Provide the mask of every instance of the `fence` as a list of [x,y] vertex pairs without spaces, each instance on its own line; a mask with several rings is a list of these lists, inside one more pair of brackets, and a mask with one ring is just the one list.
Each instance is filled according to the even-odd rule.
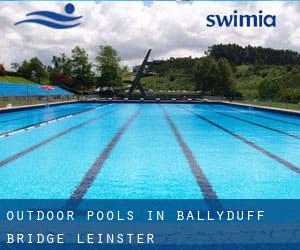
[[250,99],[234,98],[233,101],[244,104],[248,104],[252,105],[263,106],[278,108],[285,109],[291,109],[300,111],[300,100],[296,101],[298,100],[293,101],[287,100],[268,99]]
[[42,85],[36,84],[28,84],[6,83],[0,83],[0,108],[6,107],[17,106],[30,105],[46,103],[75,100],[78,98],[74,94],[61,88],[58,86],[54,86],[54,90],[41,89]]

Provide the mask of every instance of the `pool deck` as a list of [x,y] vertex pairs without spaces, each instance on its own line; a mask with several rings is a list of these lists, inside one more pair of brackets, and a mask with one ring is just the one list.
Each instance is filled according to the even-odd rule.
[[[44,106],[47,104],[45,103],[41,104],[28,105],[18,106],[13,106],[9,108],[0,108],[0,114],[3,113],[18,111],[29,109],[39,108]],[[63,102],[56,102],[50,103],[47,105],[51,106],[54,106],[66,104],[78,103],[78,101],[65,101]]]
[[300,116],[300,111],[289,109],[278,108],[266,106],[262,106],[249,104],[245,104],[236,102],[223,101],[219,103],[221,103],[225,104],[232,105],[236,106],[249,108],[250,107],[254,108],[258,110],[268,111],[280,113],[293,115]]
[[267,111],[284,114],[292,115],[296,116],[300,116],[300,111],[289,109],[278,108],[265,106],[261,106],[249,104],[245,104],[236,102],[233,102],[221,100],[102,100],[100,101],[88,100],[86,101],[79,101],[82,102],[88,102],[117,103],[152,103],[173,104],[224,104],[241,107],[248,108],[250,107],[258,110]]
[[[152,103],[178,104],[202,104],[204,103],[209,104],[224,104],[241,107],[248,108],[253,108],[258,110],[267,111],[297,116],[300,116],[300,111],[289,109],[278,108],[266,106],[261,106],[236,102],[233,102],[221,100],[120,100],[106,99],[101,100],[97,100],[75,101],[71,101],[57,102],[49,103],[49,106],[54,106],[66,104],[79,103],[88,103],[86,102],[93,103],[143,103],[147,104]],[[20,106],[8,108],[0,108],[0,114],[3,113],[18,111],[29,109],[38,108],[45,106],[45,102],[44,104],[28,105],[24,106]]]

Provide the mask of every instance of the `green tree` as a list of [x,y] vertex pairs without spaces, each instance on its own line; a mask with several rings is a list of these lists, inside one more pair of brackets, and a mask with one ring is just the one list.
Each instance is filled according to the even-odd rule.
[[46,68],[42,63],[37,57],[35,57],[31,59],[29,63],[30,64],[31,74],[31,79],[38,82],[40,84],[42,79],[47,77],[47,73]]
[[120,58],[119,58],[116,50],[110,46],[100,46],[100,49],[96,57],[96,68],[100,75],[99,81],[99,85],[112,87],[121,85],[122,80],[122,75],[129,69],[120,67]]
[[265,64],[272,65],[286,65],[290,64],[292,65],[296,65],[300,63],[300,54],[296,52],[289,50],[277,50],[269,48],[253,47],[249,45],[245,47],[235,44],[226,44],[228,45],[221,44],[211,46],[206,54],[214,57],[218,59],[223,58],[227,58],[232,65],[253,64],[257,64],[261,65]]
[[32,78],[31,77],[32,72],[31,69],[30,63],[26,60],[24,60],[21,64],[18,70],[18,73],[22,76],[28,79]]
[[67,84],[67,85],[71,84],[72,80],[72,60],[65,55],[66,54],[62,54],[59,56],[53,56],[52,61],[52,67],[50,67],[50,79],[51,83],[56,84],[63,84],[63,85]]
[[258,91],[259,97],[262,99],[273,99],[279,96],[283,84],[282,79],[278,78],[273,79],[267,78],[269,79],[265,79],[259,84]]
[[198,59],[195,64],[193,71],[194,79],[196,84],[196,88],[204,92],[213,92],[214,89],[216,84],[218,71],[218,66],[217,62],[214,58],[210,57],[203,57],[205,58]]
[[197,89],[212,95],[227,96],[231,95],[233,93],[234,81],[234,73],[232,68],[230,64],[227,59],[221,59],[217,60],[212,57],[205,57],[197,60],[195,64],[194,69],[194,80],[196,84]]
[[232,68],[228,60],[223,58],[223,59],[218,60],[217,65],[218,63],[217,75],[217,79],[216,79],[213,92],[217,95],[230,96],[233,94],[234,86],[234,73]]
[[84,49],[79,47],[80,46],[76,46],[72,51],[72,71],[73,79],[75,87],[84,91],[92,87],[94,82],[94,76],[92,70],[92,64],[89,60],[89,58],[87,53]]
[[18,74],[19,73],[23,76],[33,81],[35,81],[39,83],[41,83],[42,80],[47,78],[47,73],[46,66],[44,66],[42,62],[36,57],[33,57],[29,62],[25,60],[22,63],[18,70]]
[[285,88],[284,90],[280,91],[279,96],[280,94],[280,99],[283,101],[287,101],[295,103],[299,103],[300,99],[300,89],[298,88],[299,89],[293,88]]

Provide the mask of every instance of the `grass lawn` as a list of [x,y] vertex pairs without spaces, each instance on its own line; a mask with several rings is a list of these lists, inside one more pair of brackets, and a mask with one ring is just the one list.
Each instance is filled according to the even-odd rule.
[[9,76],[0,76],[0,82],[8,82],[13,83],[28,84],[36,84],[36,83],[29,80],[21,77]]

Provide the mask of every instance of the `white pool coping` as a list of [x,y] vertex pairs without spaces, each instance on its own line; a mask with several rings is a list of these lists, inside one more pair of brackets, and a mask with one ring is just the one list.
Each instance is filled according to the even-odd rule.
[[[46,105],[48,103],[43,103],[41,104],[24,105],[20,106],[14,106],[7,108],[9,107],[1,108],[0,107],[0,112],[3,111],[10,111],[14,110],[16,111],[26,109],[42,107]],[[49,106],[56,105],[72,103],[76,103],[78,102],[77,100],[74,100],[70,101],[54,102],[52,102],[48,104]]]
[[222,101],[222,103],[231,105],[247,107],[252,107],[256,108],[261,109],[278,112],[287,113],[292,113],[300,115],[300,111],[293,109],[289,109],[279,108],[267,106],[257,105],[241,103],[238,102]]
[[[218,102],[218,103],[222,104],[222,103],[230,105],[246,107],[251,107],[268,111],[280,112],[282,113],[300,115],[300,111],[293,109],[277,108],[275,107],[256,105],[237,102],[233,102],[221,100],[208,100],[202,101],[190,100],[186,101],[176,100],[172,100],[170,101],[166,101],[166,103],[199,103],[209,103],[213,102],[214,103]],[[20,106],[15,106],[8,108],[0,108],[0,112],[3,111],[16,111],[26,109],[42,107],[46,105],[46,103],[41,104],[26,105]],[[102,100],[99,102],[120,103],[131,103],[131,102],[135,103],[140,102],[150,103],[165,102],[161,98],[158,102],[158,100],[125,100]],[[75,103],[79,103],[82,101],[73,100],[71,101],[66,101],[49,103],[49,106],[55,105],[66,104]],[[86,100],[88,101],[92,102],[94,101]]]

